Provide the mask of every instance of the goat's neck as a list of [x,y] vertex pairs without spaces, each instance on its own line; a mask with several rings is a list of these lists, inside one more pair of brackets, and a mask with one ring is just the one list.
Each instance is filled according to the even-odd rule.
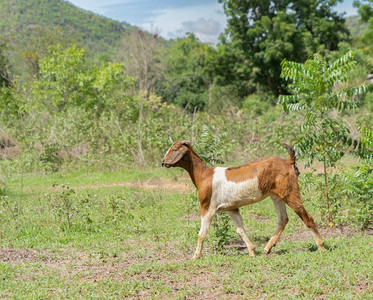
[[205,178],[208,171],[212,167],[207,166],[200,157],[192,152],[190,152],[189,158],[190,158],[183,167],[189,174],[193,183],[196,187],[198,189],[200,188],[204,179]]

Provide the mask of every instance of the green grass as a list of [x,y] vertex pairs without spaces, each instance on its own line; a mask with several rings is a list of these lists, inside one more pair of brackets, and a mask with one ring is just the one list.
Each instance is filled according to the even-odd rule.
[[[249,237],[257,247],[257,257],[250,258],[230,226],[227,240],[228,244],[221,250],[217,250],[218,239],[216,226],[212,226],[200,260],[191,261],[199,230],[198,205],[195,195],[160,189],[147,190],[122,186],[104,186],[125,181],[149,180],[153,178],[178,176],[184,173],[168,173],[161,170],[132,170],[112,172],[74,173],[47,175],[31,175],[16,176],[6,182],[5,196],[0,199],[0,298],[32,299],[37,298],[67,299],[84,298],[119,299],[124,297],[143,298],[211,298],[232,299],[275,298],[366,299],[371,297],[373,292],[372,279],[373,269],[372,236],[361,232],[349,231],[348,235],[339,233],[336,229],[322,229],[328,253],[318,253],[310,233],[295,214],[289,211],[290,221],[279,243],[269,256],[260,253],[277,225],[272,201],[268,200],[241,209]],[[77,188],[72,192],[52,187],[52,183],[89,187]],[[70,219],[68,223],[64,208],[66,203],[70,206]],[[314,214],[311,206],[306,208]]]

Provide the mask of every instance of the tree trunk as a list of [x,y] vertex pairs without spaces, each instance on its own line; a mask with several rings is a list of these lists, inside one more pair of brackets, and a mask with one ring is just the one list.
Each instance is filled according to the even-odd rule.
[[142,96],[140,92],[139,99],[139,115],[137,133],[137,139],[138,147],[139,155],[138,153],[139,162],[142,166],[145,162],[145,161],[142,148],[141,128],[142,124],[143,112],[143,94]]
[[325,152],[324,155],[324,159],[323,163],[324,171],[325,191],[325,195],[327,204],[327,215],[328,225],[333,224],[330,212],[330,204],[328,190],[327,176],[326,165],[326,161]]

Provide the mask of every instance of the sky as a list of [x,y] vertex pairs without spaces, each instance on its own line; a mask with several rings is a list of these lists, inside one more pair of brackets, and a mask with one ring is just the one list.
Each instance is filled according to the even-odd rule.
[[[153,33],[157,33],[167,39],[172,39],[184,36],[186,32],[193,32],[202,42],[214,44],[218,41],[219,34],[224,31],[226,24],[226,17],[223,11],[222,4],[218,3],[218,0],[67,0],[76,6],[84,9],[115,20],[131,24]],[[353,0],[345,0],[336,6],[335,10],[340,13],[346,12],[346,16],[356,15],[358,11],[352,6]]]

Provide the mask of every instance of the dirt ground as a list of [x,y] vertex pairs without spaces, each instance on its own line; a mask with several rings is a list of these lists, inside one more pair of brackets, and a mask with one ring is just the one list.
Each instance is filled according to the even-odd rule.
[[140,188],[148,190],[150,189],[163,190],[177,191],[181,193],[189,193],[193,191],[194,187],[192,183],[189,178],[185,177],[175,179],[167,178],[154,178],[147,180],[141,180],[129,182],[116,183],[112,184],[102,184],[96,185],[92,184],[81,186],[72,186],[71,189],[87,189],[109,187],[119,187],[123,186],[125,187]]

